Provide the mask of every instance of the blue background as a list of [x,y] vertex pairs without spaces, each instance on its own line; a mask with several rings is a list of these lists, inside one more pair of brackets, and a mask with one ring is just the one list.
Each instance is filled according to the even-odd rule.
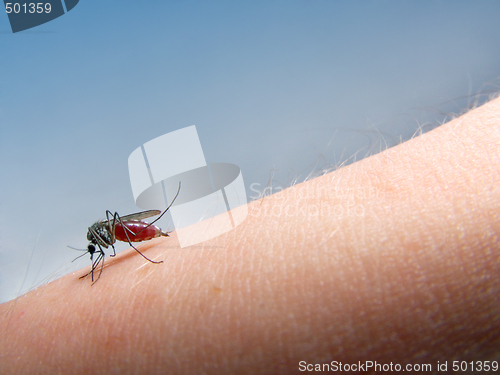
[[[146,141],[183,127],[195,124],[208,162],[229,162],[241,167],[249,199],[265,188],[273,174],[273,188],[284,187],[319,170],[332,168],[344,161],[352,162],[409,138],[421,127],[428,131],[452,113],[458,113],[497,90],[500,74],[500,1],[378,1],[356,2],[316,1],[138,1],[82,0],[71,12],[38,27],[13,35],[5,11],[0,14],[0,301],[7,301],[30,289],[90,263],[86,256],[71,264],[79,253],[65,246],[86,247],[86,229],[108,209],[125,215],[136,211],[126,166],[129,154]],[[167,219],[161,226],[171,230]]]

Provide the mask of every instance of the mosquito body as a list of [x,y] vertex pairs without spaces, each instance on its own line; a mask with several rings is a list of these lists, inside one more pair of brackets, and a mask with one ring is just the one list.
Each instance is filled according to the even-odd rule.
[[[91,272],[79,278],[84,278],[91,274],[92,276],[92,282],[94,282],[94,271],[101,265],[96,281],[100,278],[103,268],[105,255],[104,250],[112,246],[113,252],[110,257],[116,256],[116,251],[114,245],[117,241],[128,242],[130,246],[149,262],[158,264],[164,261],[153,261],[147,257],[132,244],[132,242],[140,242],[163,236],[169,237],[168,232],[164,232],[158,227],[153,224],[161,218],[170,208],[179,194],[180,188],[179,183],[179,190],[170,204],[163,212],[159,210],[149,210],[124,216],[120,216],[117,212],[113,213],[107,209],[106,214],[107,220],[101,220],[96,222],[88,228],[87,237],[89,243],[85,252],[90,254],[90,258],[92,263]],[[161,215],[150,224],[141,220],[159,215]],[[94,261],[94,254],[96,257]]]

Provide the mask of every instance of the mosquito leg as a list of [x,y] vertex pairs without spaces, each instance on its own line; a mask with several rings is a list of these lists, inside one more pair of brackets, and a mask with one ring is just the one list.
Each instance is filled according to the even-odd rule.
[[[134,236],[137,235],[131,229],[124,225],[118,212],[116,212],[113,214],[108,210],[107,209],[106,214],[108,222],[108,230],[112,237],[112,243],[111,245],[113,249],[113,253],[112,257],[116,256],[116,251],[113,243],[115,242],[115,233],[116,223],[119,222],[121,223],[123,228],[124,228],[124,232],[128,232]],[[109,217],[110,215],[114,216],[112,222]],[[129,239],[130,244],[130,240],[127,234],[127,238]]]
[[[92,277],[92,282],[93,280],[92,285],[96,283],[100,278],[103,270],[104,262],[105,257],[104,252],[101,252],[98,257],[99,262],[101,262],[101,266],[99,274],[96,280],[94,282],[94,278]],[[92,275],[93,277],[94,275],[94,273],[92,271]],[[101,261],[102,259],[102,263]],[[97,264],[98,266],[98,263]]]
[[102,259],[101,271],[100,269],[100,271],[98,279],[96,281],[99,279],[103,269],[104,263],[105,254],[103,249],[101,245],[101,242],[107,248],[106,244],[102,238],[91,228],[89,228],[89,232],[91,233],[94,240],[92,243],[96,243],[99,248],[97,259],[93,262],[92,263],[94,251],[91,254],[91,258],[92,266],[91,271],[87,274],[79,278],[81,278],[85,277],[92,273],[92,281],[94,284],[94,272],[95,270],[98,266]]
[[[108,216],[108,214],[112,214],[113,216],[113,220],[112,229],[111,228],[109,229],[113,236],[114,239],[115,237],[115,226],[117,221],[121,223],[123,226],[123,223],[119,214],[116,211],[114,214],[110,213],[112,212],[108,210],[106,212],[107,218]],[[141,232],[135,233],[131,230],[131,229],[126,226],[124,226],[124,231],[127,231],[134,236]],[[109,223],[110,222],[108,218],[108,222]]]
[[101,261],[100,260],[100,253],[96,260],[96,263],[93,264],[92,267],[91,271],[92,277],[91,276],[92,280],[92,284],[94,281],[94,272],[96,265],[97,262]]
[[[92,269],[92,281],[94,284],[94,273],[95,269],[96,269],[103,258],[101,253],[98,254],[96,261],[93,266]],[[102,266],[101,268],[101,273],[102,271]],[[100,277],[100,274],[99,275]]]
[[[109,256],[112,257],[116,256],[116,251],[113,244],[114,244],[115,240],[115,228],[116,220],[117,216],[119,216],[117,212],[113,215],[110,210],[106,210],[107,223],[108,227],[108,231],[111,235],[111,245],[113,249],[113,255]],[[111,214],[113,217],[113,219],[111,223],[110,216]]]
[[95,265],[93,261],[93,253],[91,253],[91,262],[92,264],[91,271],[90,271],[86,274],[80,277],[79,279],[85,278],[86,277],[90,274],[91,274],[93,270]]
[[100,261],[101,254],[100,253],[98,257],[94,262],[93,259],[93,254],[91,254],[91,260],[92,264],[91,271],[90,271],[86,274],[80,277],[80,279],[84,278],[91,274],[93,274],[93,272],[97,266],[99,261]]
[[[159,263],[163,263],[163,261],[154,261],[150,259],[147,257],[134,246],[130,240],[129,236],[126,230],[124,230],[124,232],[127,238],[129,245],[144,258],[149,261],[149,262],[158,264]],[[124,228],[128,228],[126,226],[122,221],[119,215],[116,212],[116,217],[121,224]]]
[[[124,228],[124,232],[128,232],[135,236],[136,234],[131,229],[124,225],[118,212],[116,212],[113,214],[108,210],[107,209],[106,214],[108,221],[108,229],[112,236],[112,242],[116,241],[115,240],[115,226],[117,221],[121,223],[123,228]],[[116,252],[113,242],[111,245],[113,249],[113,255],[109,255],[112,257],[116,256]],[[109,219],[109,215],[113,215],[113,219],[112,224],[110,229],[109,224],[112,221]],[[129,238],[127,234],[127,237],[130,244],[130,240]]]
[[[115,227],[117,215],[119,217],[118,213],[116,211],[114,215],[108,210],[106,210],[106,214],[108,226],[108,231],[111,235],[111,245],[113,249],[113,255],[109,256],[112,257],[116,256],[116,250],[114,246],[115,238]],[[113,215],[113,221],[111,224],[111,221],[109,217],[109,215]]]
[[131,242],[129,241],[130,246],[135,250],[144,258],[150,262],[153,263],[157,264],[162,263],[164,262],[162,261],[154,261],[150,259],[147,257],[134,246],[133,246]]
[[142,229],[137,234],[141,233],[144,230],[148,228],[156,222],[168,211],[175,201],[179,194],[181,186],[181,182],[179,182],[179,186],[177,192],[175,196],[169,205],[158,218],[157,218],[148,225]]

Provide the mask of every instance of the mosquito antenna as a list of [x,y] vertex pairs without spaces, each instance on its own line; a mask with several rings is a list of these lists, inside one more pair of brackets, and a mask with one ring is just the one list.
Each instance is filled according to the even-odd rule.
[[[148,225],[142,229],[138,232],[134,234],[134,236],[138,235],[140,233],[151,226],[152,225],[156,222],[161,219],[164,214],[168,211],[175,201],[178,196],[180,192],[181,184],[181,182],[179,182],[179,186],[176,194],[171,202],[167,208],[161,214],[161,215]],[[125,228],[127,227],[125,226],[124,226]]]
[[67,245],[67,247],[73,249],[73,250],[82,251],[88,252],[88,249],[81,249],[75,248],[71,246]]

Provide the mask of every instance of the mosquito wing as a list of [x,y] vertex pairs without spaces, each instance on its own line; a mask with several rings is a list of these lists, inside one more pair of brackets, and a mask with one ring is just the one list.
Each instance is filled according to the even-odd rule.
[[149,211],[145,211],[124,216],[120,216],[121,220],[123,221],[138,220],[142,220],[150,217],[159,215],[162,211],[158,210],[147,210]]

